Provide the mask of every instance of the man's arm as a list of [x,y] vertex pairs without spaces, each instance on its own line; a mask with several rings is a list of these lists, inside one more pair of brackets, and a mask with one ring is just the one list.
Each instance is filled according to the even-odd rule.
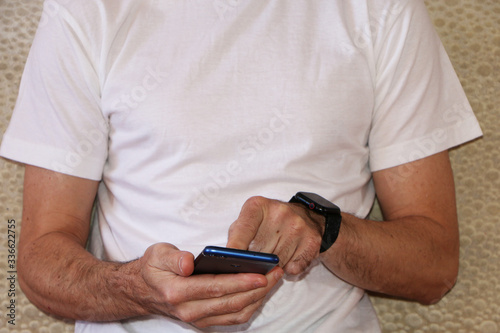
[[333,246],[320,257],[331,271],[341,278],[365,289],[394,296],[412,299],[427,304],[438,302],[455,283],[458,272],[459,241],[453,176],[447,151],[415,162],[380,171],[374,173],[374,182],[385,221],[379,222],[362,220],[350,215],[344,214],[339,238]]
[[[389,295],[411,299],[424,303],[435,303],[455,284],[458,268],[459,244],[453,178],[447,151],[421,160],[374,173],[374,183],[386,221],[380,222],[359,219],[349,214],[344,214],[339,236],[334,245],[320,256],[323,263],[335,274],[351,284],[373,291]],[[314,258],[318,257],[325,218],[305,210],[302,206],[261,198],[251,198],[244,206],[238,219],[230,228],[228,246],[271,252],[278,254],[286,272],[293,274],[300,273]]]
[[70,176],[27,165],[25,175],[24,202],[22,227],[19,248],[20,255],[18,268],[20,285],[29,299],[42,310],[58,316],[89,321],[111,321],[151,314],[171,316],[200,327],[241,323],[247,321],[260,305],[264,297],[282,276],[282,272],[279,268],[265,276],[254,274],[241,274],[236,277],[225,275],[189,276],[194,269],[193,254],[179,250],[170,244],[155,244],[148,249],[143,257],[128,263],[101,262],[84,249],[89,231],[91,210],[98,186],[97,182]]

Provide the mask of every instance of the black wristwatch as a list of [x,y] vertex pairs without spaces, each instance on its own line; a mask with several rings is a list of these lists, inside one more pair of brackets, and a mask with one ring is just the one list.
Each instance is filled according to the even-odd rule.
[[339,207],[322,197],[314,193],[303,192],[299,192],[289,200],[290,203],[300,203],[317,213],[325,217],[325,229],[320,250],[321,253],[329,249],[336,240],[338,236],[342,219]]

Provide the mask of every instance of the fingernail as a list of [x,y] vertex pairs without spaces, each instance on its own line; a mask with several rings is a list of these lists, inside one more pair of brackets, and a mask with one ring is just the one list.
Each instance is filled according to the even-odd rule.
[[182,267],[183,258],[184,258],[182,255],[179,261],[179,270],[181,275],[185,275],[184,274]]
[[257,288],[265,287],[267,285],[267,281],[264,281],[259,279],[259,280],[254,283],[254,287]]

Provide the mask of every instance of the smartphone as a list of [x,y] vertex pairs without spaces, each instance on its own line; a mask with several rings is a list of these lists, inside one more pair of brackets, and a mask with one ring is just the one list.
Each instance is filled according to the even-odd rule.
[[213,246],[207,246],[198,256],[195,260],[194,274],[220,274],[243,273],[253,273],[266,274],[279,263],[279,257],[274,254],[250,251],[228,248]]

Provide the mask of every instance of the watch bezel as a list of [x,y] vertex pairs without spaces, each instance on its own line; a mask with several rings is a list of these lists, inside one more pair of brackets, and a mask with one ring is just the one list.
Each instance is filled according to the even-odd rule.
[[340,208],[336,205],[317,194],[309,192],[299,192],[291,199],[296,201],[289,201],[292,202],[301,203],[313,210],[317,211],[323,215],[328,214],[328,215],[333,214],[340,214]]

